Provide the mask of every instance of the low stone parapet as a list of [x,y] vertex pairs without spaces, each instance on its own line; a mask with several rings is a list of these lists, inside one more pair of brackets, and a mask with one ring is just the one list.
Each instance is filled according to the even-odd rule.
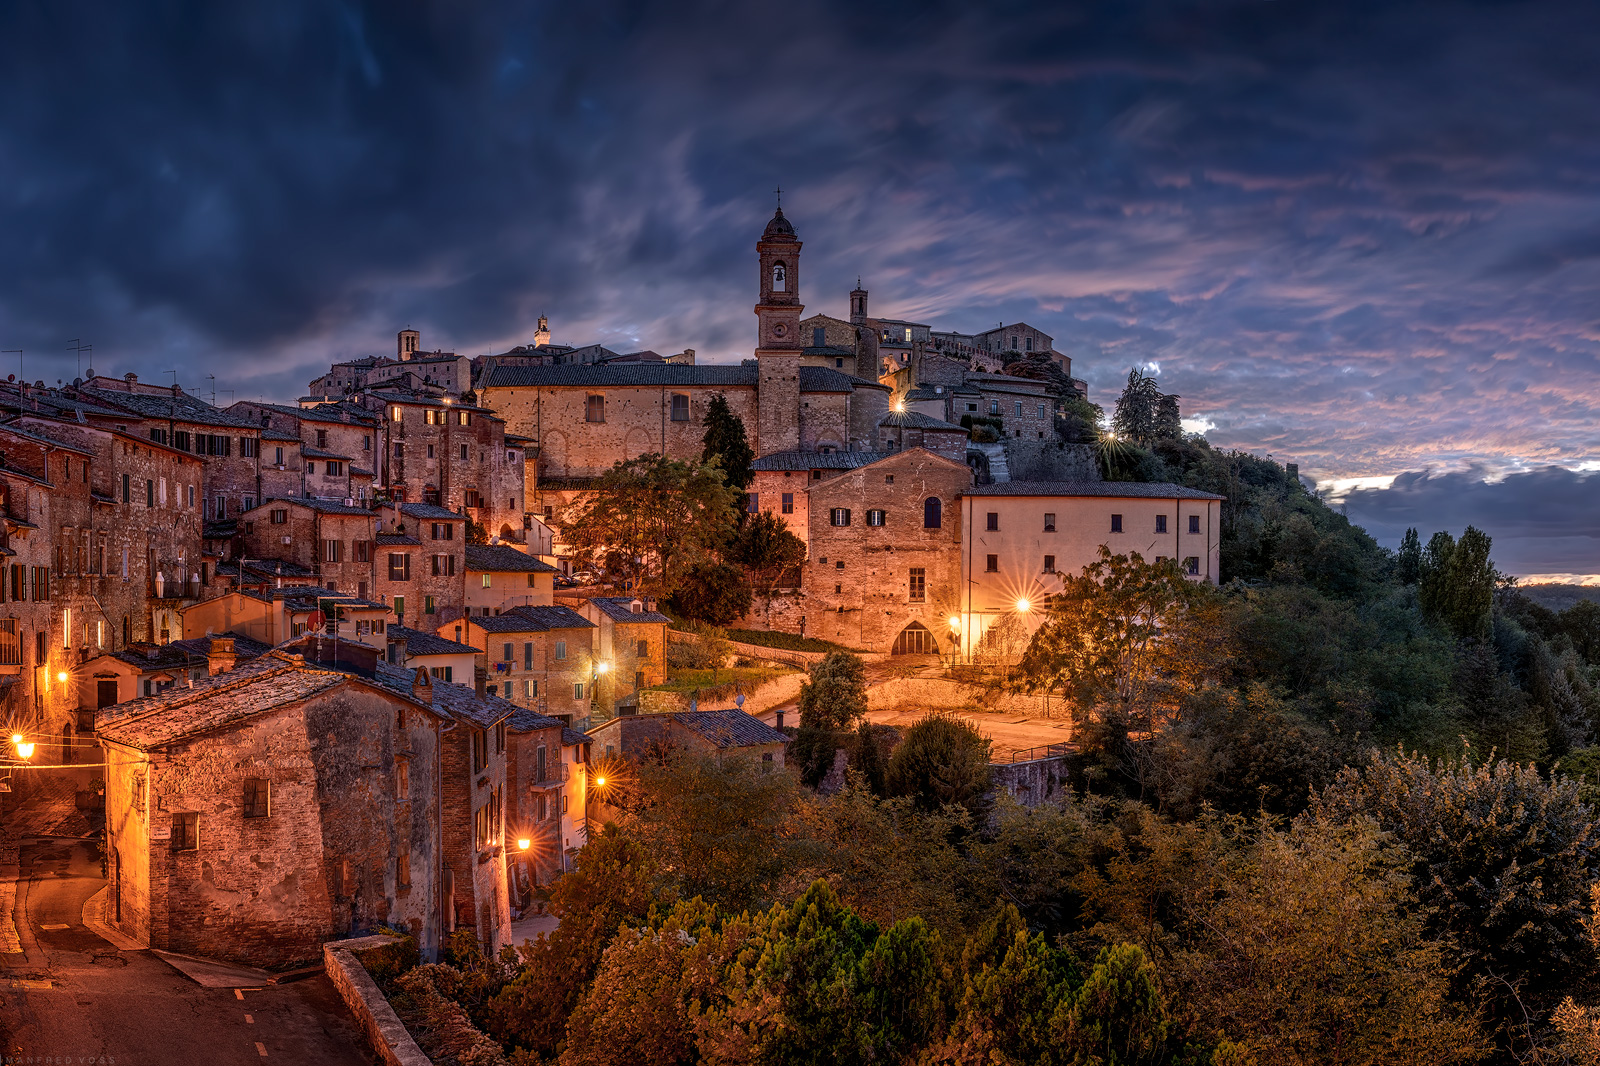
[[431,1061],[420,1049],[356,954],[360,951],[384,947],[394,939],[383,934],[364,937],[325,943],[323,949],[325,970],[381,1060],[389,1066],[432,1066]]

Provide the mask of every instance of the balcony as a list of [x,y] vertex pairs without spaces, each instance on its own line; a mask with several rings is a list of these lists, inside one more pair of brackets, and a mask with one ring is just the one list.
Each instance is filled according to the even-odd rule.
[[530,791],[541,792],[558,789],[568,781],[571,775],[569,764],[564,762],[554,766],[547,766],[544,780],[532,782],[529,786]]

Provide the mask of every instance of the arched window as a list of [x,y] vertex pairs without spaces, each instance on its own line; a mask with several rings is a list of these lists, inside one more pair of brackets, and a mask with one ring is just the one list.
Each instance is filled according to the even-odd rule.
[[777,292],[782,292],[786,291],[786,270],[785,265],[782,261],[774,262],[772,270],[772,291]]
[[942,528],[942,501],[937,497],[931,497],[925,500],[924,509],[924,527],[931,529]]

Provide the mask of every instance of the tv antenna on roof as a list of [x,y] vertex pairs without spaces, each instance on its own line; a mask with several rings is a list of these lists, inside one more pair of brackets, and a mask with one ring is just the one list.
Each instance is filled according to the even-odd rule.
[[211,383],[210,396],[210,402],[212,406],[215,406],[216,395],[215,384],[215,378],[214,374],[208,374],[206,379]]
[[0,354],[19,354],[19,369],[17,377],[19,389],[19,397],[21,394],[21,387],[23,383],[23,349],[7,350],[0,351]]
[[76,351],[77,357],[77,373],[76,377],[81,379],[82,375],[82,355],[86,352],[92,352],[94,346],[82,344],[80,338],[75,338],[69,343],[68,350]]

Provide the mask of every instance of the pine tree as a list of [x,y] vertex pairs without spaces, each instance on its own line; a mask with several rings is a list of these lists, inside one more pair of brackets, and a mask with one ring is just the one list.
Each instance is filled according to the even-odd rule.
[[717,393],[710,401],[705,419],[706,431],[703,440],[704,448],[703,461],[718,460],[728,486],[742,492],[754,477],[750,466],[755,457],[747,439],[743,423],[731,410],[725,396]]

